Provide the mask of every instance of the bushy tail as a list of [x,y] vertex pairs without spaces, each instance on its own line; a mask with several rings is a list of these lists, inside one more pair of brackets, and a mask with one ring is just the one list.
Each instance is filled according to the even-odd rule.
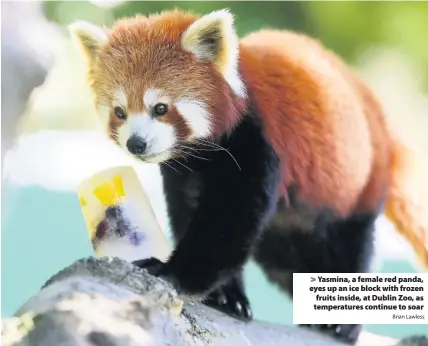
[[428,157],[424,160],[415,156],[417,155],[397,140],[395,140],[392,156],[390,180],[391,178],[385,209],[385,213],[388,219],[392,221],[399,233],[407,239],[413,248],[421,264],[424,268],[428,268],[428,168]]

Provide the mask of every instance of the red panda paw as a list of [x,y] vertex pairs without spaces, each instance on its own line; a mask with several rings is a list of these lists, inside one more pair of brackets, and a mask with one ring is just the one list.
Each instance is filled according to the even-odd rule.
[[218,288],[209,294],[207,298],[202,302],[206,305],[233,317],[245,322],[252,321],[253,317],[251,306],[249,301],[242,287],[239,285],[232,279],[231,281]]

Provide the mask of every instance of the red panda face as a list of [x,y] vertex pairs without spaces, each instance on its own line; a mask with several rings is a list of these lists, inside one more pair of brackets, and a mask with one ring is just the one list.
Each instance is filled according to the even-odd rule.
[[119,21],[109,32],[90,24],[78,22],[71,26],[71,31],[78,40],[87,58],[91,85],[95,95],[97,109],[106,132],[119,146],[134,156],[148,162],[161,162],[181,153],[180,147],[187,142],[196,141],[200,138],[210,138],[225,131],[234,124],[236,116],[235,101],[245,97],[245,89],[237,70],[238,52],[238,41],[233,28],[233,18],[228,11],[216,11],[199,19],[191,14],[174,11],[148,17],[139,17]]

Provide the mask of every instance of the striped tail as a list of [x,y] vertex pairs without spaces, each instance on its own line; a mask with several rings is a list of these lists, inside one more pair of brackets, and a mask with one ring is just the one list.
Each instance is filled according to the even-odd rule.
[[416,157],[415,153],[396,140],[393,144],[394,146],[392,156],[390,180],[390,185],[385,207],[385,213],[387,217],[395,226],[397,230],[412,246],[420,263],[425,269],[428,268],[428,161],[428,157],[424,160]]

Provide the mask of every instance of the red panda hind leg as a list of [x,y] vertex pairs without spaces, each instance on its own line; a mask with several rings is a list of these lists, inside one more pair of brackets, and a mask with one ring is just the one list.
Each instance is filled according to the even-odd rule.
[[[277,284],[292,297],[293,293],[293,273],[357,273],[369,271],[370,261],[372,256],[374,223],[378,213],[356,215],[347,219],[339,219],[332,213],[309,210],[301,206],[297,207],[291,195],[289,206],[285,207],[283,201],[279,201],[278,210],[264,234],[255,253],[255,260],[260,265],[267,275],[269,280]],[[349,344],[355,343],[362,328],[362,325],[310,325]]]

